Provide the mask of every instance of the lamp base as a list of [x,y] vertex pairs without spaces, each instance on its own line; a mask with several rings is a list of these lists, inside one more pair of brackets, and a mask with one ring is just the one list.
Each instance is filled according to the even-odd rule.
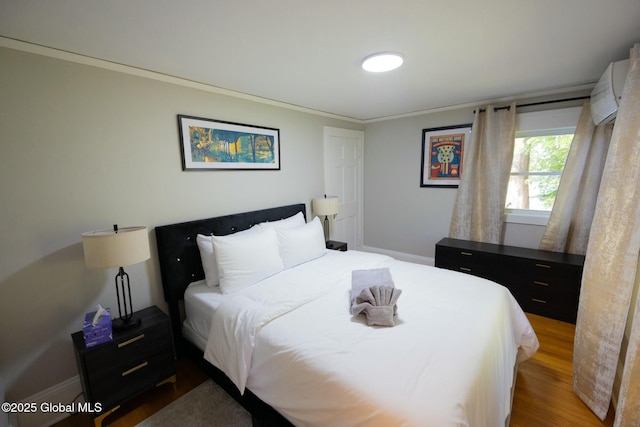
[[135,327],[139,326],[141,323],[141,317],[132,317],[127,320],[121,318],[113,319],[112,322],[112,329],[120,331],[129,329]]
[[329,222],[328,217],[329,216],[325,215],[324,222],[324,228],[325,242],[329,241],[329,236],[330,232],[329,227]]

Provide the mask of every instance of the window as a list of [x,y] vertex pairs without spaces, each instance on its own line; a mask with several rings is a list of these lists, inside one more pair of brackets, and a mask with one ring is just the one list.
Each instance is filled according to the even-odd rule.
[[573,133],[563,133],[565,134],[544,135],[517,137],[515,141],[514,154],[506,202],[506,209],[519,209],[548,211],[552,209],[566,159],[573,137]]
[[516,135],[513,160],[506,201],[507,221],[523,222],[533,224],[545,223],[552,208],[578,119],[581,111],[581,107],[516,114]]

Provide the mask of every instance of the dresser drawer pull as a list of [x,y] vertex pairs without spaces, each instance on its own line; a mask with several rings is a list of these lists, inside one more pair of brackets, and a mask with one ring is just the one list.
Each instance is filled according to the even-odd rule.
[[537,281],[532,282],[537,285],[545,286],[549,286],[549,283]]
[[144,338],[145,336],[144,334],[140,334],[140,335],[123,342],[118,344],[118,348],[121,348],[140,340]]
[[551,265],[536,263],[536,267],[547,268],[551,269]]
[[547,303],[547,301],[539,299],[533,298],[532,297],[532,301],[545,304]]
[[126,371],[122,372],[121,376],[124,377],[134,372],[147,366],[148,364],[148,362],[146,361]]
[[463,271],[467,272],[471,272],[472,270],[471,268],[463,267],[459,267],[460,270]]
[[473,253],[461,251],[460,254],[463,255],[468,256],[472,256],[473,254]]

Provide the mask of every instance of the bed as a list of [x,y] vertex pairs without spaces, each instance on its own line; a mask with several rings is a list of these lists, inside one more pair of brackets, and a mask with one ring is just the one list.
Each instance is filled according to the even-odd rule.
[[[306,221],[304,203],[244,213],[155,227],[165,299],[168,303],[177,353],[194,355],[220,385],[252,413],[254,425],[339,426],[402,426],[421,425],[454,426],[489,426],[508,425],[517,364],[534,354],[539,343],[524,313],[506,288],[484,279],[434,267],[398,261],[387,256],[357,251],[338,252],[324,249],[324,237],[318,237],[318,220]],[[350,314],[352,271],[371,271],[380,269],[390,271],[394,286],[402,292],[397,301],[393,327],[369,326],[365,315]],[[219,270],[214,272],[201,243],[211,234]],[[219,283],[210,280],[215,273]],[[274,250],[274,232],[278,243]]]

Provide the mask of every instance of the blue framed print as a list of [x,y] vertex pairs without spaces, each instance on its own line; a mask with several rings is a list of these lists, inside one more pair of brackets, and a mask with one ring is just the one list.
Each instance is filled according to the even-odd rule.
[[178,121],[180,140],[182,152],[182,170],[280,170],[280,148],[279,129],[228,122],[183,115],[178,115]]

